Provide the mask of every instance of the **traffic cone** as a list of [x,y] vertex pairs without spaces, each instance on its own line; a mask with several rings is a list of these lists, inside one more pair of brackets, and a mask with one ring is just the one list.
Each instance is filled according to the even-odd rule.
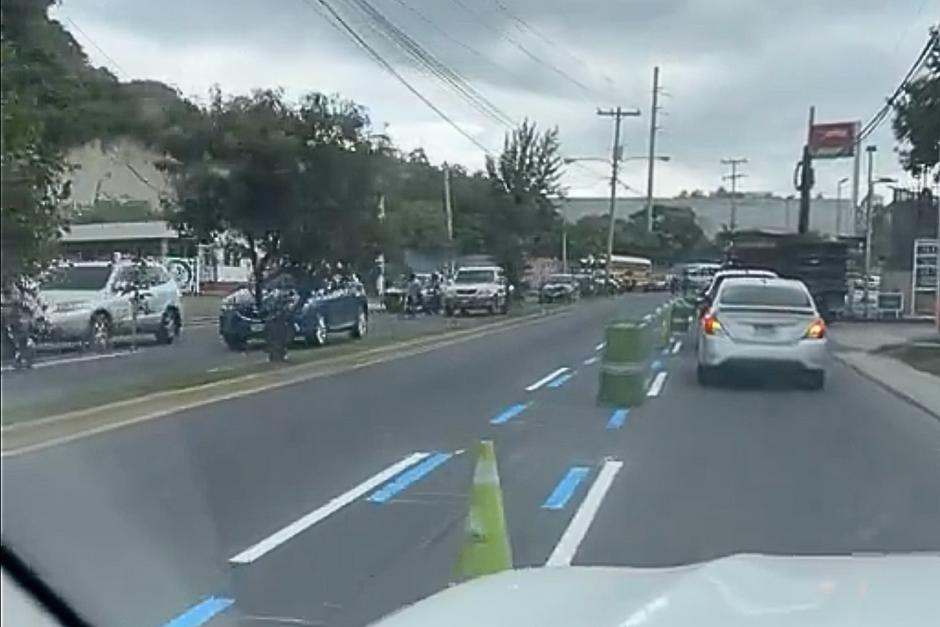
[[466,537],[462,546],[457,567],[457,577],[462,581],[512,568],[513,564],[508,529],[506,524],[494,446],[492,440],[481,440],[479,447],[479,452],[474,474],[470,497],[470,505],[465,528]]

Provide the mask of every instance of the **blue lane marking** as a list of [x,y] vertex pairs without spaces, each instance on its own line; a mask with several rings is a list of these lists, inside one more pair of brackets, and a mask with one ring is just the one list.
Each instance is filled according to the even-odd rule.
[[234,603],[233,599],[217,597],[209,597],[163,625],[162,627],[197,627],[203,625],[209,621],[214,617],[225,610]]
[[490,420],[490,424],[502,424],[519,415],[529,407],[530,403],[521,403],[519,404],[513,405],[492,419]]
[[616,409],[611,415],[607,425],[607,429],[618,429],[623,426],[629,413],[629,408],[625,409]]
[[573,377],[573,373],[566,373],[561,375],[547,384],[547,388],[558,388],[569,380]]
[[374,503],[385,503],[444,463],[452,457],[454,453],[446,453],[438,452],[426,458],[421,462],[405,471],[370,495],[367,500]]
[[570,468],[557,485],[553,491],[541,506],[544,509],[558,510],[564,507],[573,494],[579,483],[585,479],[591,470],[587,467],[574,466]]
[[656,360],[652,362],[651,367],[653,371],[658,371],[663,369],[663,362],[659,360]]

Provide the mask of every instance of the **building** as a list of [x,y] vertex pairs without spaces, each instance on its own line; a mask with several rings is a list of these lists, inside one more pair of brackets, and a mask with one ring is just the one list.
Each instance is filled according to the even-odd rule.
[[[738,230],[767,229],[788,232],[796,232],[799,218],[799,202],[797,198],[790,199],[760,194],[743,194],[736,198],[736,221]],[[711,238],[730,222],[731,197],[689,197],[684,198],[660,198],[653,200],[656,205],[690,207],[695,214],[697,222],[707,236]],[[811,200],[810,221],[810,231],[831,235],[836,233],[837,209],[841,212],[841,235],[855,235],[855,221],[850,200],[820,199]],[[570,223],[575,223],[584,216],[608,215],[609,197],[565,198],[560,211],[564,219]],[[624,197],[616,200],[617,219],[627,219],[630,215],[646,209],[646,199],[642,197]]]

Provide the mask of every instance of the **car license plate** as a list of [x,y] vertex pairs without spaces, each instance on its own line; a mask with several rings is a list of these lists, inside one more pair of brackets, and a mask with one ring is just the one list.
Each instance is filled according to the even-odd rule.
[[776,331],[776,327],[773,325],[754,325],[755,335],[762,336],[770,336],[774,335]]
[[250,331],[253,333],[262,333],[264,330],[264,323],[260,322],[254,322],[250,324]]

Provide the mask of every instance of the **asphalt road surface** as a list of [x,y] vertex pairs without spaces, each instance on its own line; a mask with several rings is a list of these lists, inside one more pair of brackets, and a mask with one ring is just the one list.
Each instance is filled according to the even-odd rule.
[[[232,351],[221,342],[216,325],[212,323],[186,327],[178,341],[169,346],[158,345],[152,336],[137,337],[136,350],[131,350],[131,339],[117,338],[113,350],[105,353],[80,352],[77,346],[64,346],[53,350],[44,349],[32,370],[14,371],[7,365],[0,376],[3,410],[11,410],[43,404],[54,406],[63,405],[81,395],[93,395],[99,390],[145,385],[165,379],[235,368],[266,360],[261,342],[253,342],[245,352]],[[486,316],[475,316],[449,320],[441,316],[421,316],[413,318],[377,312],[370,315],[369,336],[373,338],[406,337],[445,330],[448,324],[459,324],[463,328],[480,324],[492,319]],[[351,341],[345,332],[330,335],[330,344],[340,344]],[[309,350],[299,341],[293,351]]]
[[[633,295],[581,305],[569,314],[415,356],[207,406],[25,454],[3,457],[3,538],[97,625],[204,624],[197,618],[218,612],[208,625],[276,625],[271,616],[301,624],[359,626],[450,583],[463,532],[476,443],[481,437],[495,440],[515,566],[582,564],[653,566],[682,564],[736,553],[827,554],[940,550],[940,421],[835,362],[826,389],[816,392],[759,383],[704,389],[697,386],[688,345],[661,357],[663,375],[646,403],[619,414],[595,404],[598,348],[605,323],[613,317],[644,314],[665,298],[658,295]],[[538,386],[533,385],[564,366],[570,370]]]

